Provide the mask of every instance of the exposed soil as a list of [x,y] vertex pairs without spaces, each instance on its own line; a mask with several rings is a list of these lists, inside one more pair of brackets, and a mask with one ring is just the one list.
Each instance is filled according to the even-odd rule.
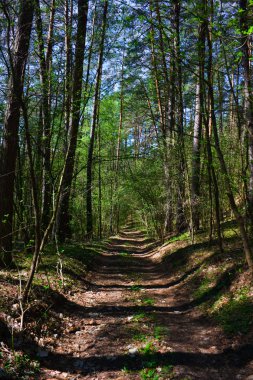
[[[188,240],[172,242],[162,246],[145,237],[142,232],[126,228],[118,235],[109,239],[100,254],[96,255],[88,273],[80,260],[80,267],[77,276],[77,268],[64,267],[64,273],[75,279],[75,284],[63,292],[59,289],[55,278],[56,285],[47,288],[45,275],[40,274],[42,283],[34,286],[32,307],[26,314],[26,325],[23,334],[18,333],[19,324],[15,333],[15,348],[34,358],[38,357],[41,364],[41,375],[31,375],[30,379],[50,380],[55,379],[120,380],[141,379],[214,380],[253,379],[253,332],[246,335],[235,334],[230,337],[224,334],[221,328],[209,318],[202,307],[206,300],[220,291],[219,283],[233,288],[242,280],[244,285],[250,282],[246,271],[238,272],[237,267],[240,257],[234,240],[230,250],[228,244],[226,256],[220,254],[215,245],[211,249],[205,241],[190,246]],[[19,322],[18,313],[15,320],[15,309],[9,312],[20,281],[13,276],[10,278],[2,272],[0,283],[1,305],[4,312],[0,313],[0,341],[10,342],[0,350],[10,347],[12,322],[8,318],[9,313],[14,316],[14,324]],[[199,288],[204,264],[204,271],[212,269],[217,275],[217,282],[208,289],[204,296],[194,297],[194,290]],[[225,264],[228,270],[216,272]],[[0,367],[4,365],[4,357],[0,358]],[[0,371],[0,379],[5,378]]]
[[[42,379],[119,379],[141,379],[140,371],[151,366],[159,374],[161,379],[185,379],[218,380],[247,379],[253,372],[253,349],[250,343],[242,345],[226,337],[219,328],[201,314],[200,310],[192,301],[186,281],[187,274],[179,278],[171,275],[160,259],[163,253],[155,248],[151,241],[147,240],[141,232],[125,229],[119,236],[112,238],[105,252],[97,258],[85,282],[87,289],[80,289],[63,299],[56,310],[62,318],[63,330],[48,342],[44,359],[42,357]],[[144,370],[141,378],[154,378],[148,377],[149,372]],[[166,373],[162,370],[170,366]]]

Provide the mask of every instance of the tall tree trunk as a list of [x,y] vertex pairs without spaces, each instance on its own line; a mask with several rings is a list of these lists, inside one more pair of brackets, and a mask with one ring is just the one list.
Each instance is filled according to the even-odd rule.
[[[66,136],[68,136],[70,125],[71,103],[71,79],[72,75],[71,54],[71,46],[72,24],[72,19],[70,13],[71,7],[70,0],[65,0],[65,81],[64,96],[65,94],[64,101],[64,120]],[[66,138],[65,143],[65,147],[67,151],[68,142]]]
[[[171,196],[172,182],[171,184],[168,144],[168,135],[171,134],[174,128],[174,111],[173,82],[172,77],[169,78],[168,70],[166,60],[163,32],[162,21],[160,13],[160,9],[158,0],[150,0],[149,3],[151,23],[150,41],[151,47],[152,73],[154,78],[159,116],[160,121],[159,126],[160,136],[157,132],[158,143],[161,148],[166,191],[166,213],[164,230],[172,230],[172,219]],[[154,8],[155,10],[155,14],[159,35],[158,33],[159,50],[156,52],[155,23],[153,20]],[[165,78],[165,86],[162,85],[162,79]],[[161,62],[159,62],[159,57],[161,57]],[[161,145],[159,140],[159,138],[161,141]],[[170,105],[170,111],[169,108],[169,103]]]
[[196,88],[195,116],[194,123],[193,137],[192,160],[192,167],[191,190],[192,214],[192,222],[194,231],[198,231],[200,227],[200,213],[199,209],[200,205],[199,206],[200,190],[200,151],[201,147],[202,125],[202,117],[200,99],[200,86],[199,79]]
[[98,122],[98,151],[99,161],[98,166],[99,164],[98,171],[98,235],[99,239],[102,239],[102,171],[101,152],[101,127]]
[[185,161],[184,152],[183,109],[182,74],[181,60],[180,53],[180,20],[181,4],[180,0],[173,0],[173,11],[174,15],[173,20],[173,26],[175,35],[174,40],[174,45],[173,49],[174,59],[175,76],[177,80],[176,103],[177,138],[178,158],[178,179],[179,177],[178,185],[179,189],[178,193],[177,206],[177,217],[176,224],[178,232],[183,231],[187,226],[184,210],[183,204],[185,199],[185,177]]
[[29,166],[29,170],[31,179],[32,197],[33,213],[34,222],[35,240],[35,244],[33,256],[33,262],[26,286],[24,291],[23,298],[24,302],[26,302],[27,298],[34,275],[38,262],[40,251],[41,241],[42,237],[41,230],[41,221],[39,201],[38,189],[35,170],[33,159],[32,141],[29,126],[29,122],[27,108],[25,101],[22,100],[22,107],[24,122],[27,150]]
[[69,143],[66,158],[66,163],[63,176],[63,182],[58,214],[57,219],[57,229],[59,240],[64,241],[66,237],[70,237],[71,233],[70,226],[69,204],[74,167],[78,132],[79,128],[80,111],[82,90],[83,67],[86,33],[88,8],[89,0],[78,0],[78,15],[77,32],[76,43],[75,58],[73,79],[72,98],[72,118],[69,133]]
[[[208,101],[207,99],[208,107],[208,116],[205,120],[205,125],[206,141],[208,160],[208,169],[211,177],[210,177],[213,185],[215,205],[216,225],[219,245],[220,251],[223,251],[223,247],[221,230],[220,215],[220,202],[218,182],[217,179],[213,162],[213,155],[211,147],[211,138],[212,130],[215,126],[217,128],[216,120],[216,116],[214,111],[214,107],[213,86],[213,74],[212,51],[212,28],[207,18],[204,24],[205,31],[208,44],[208,62],[207,66],[208,88]],[[210,11],[211,23],[212,25],[213,9],[213,5],[211,0]],[[207,11],[207,2],[206,4],[206,13]],[[211,222],[212,225],[212,219]]]
[[13,213],[15,173],[18,148],[18,137],[20,114],[20,110],[22,99],[26,63],[29,50],[29,45],[33,18],[34,10],[34,0],[21,0],[20,5],[19,16],[14,45],[14,50],[13,54],[10,58],[11,68],[11,76],[9,82],[8,101],[5,114],[4,128],[0,167],[0,251],[3,253],[2,260],[5,264],[10,264],[12,260],[12,235]]
[[248,196],[248,211],[250,218],[251,229],[253,230],[253,97],[252,93],[253,89],[253,84],[251,62],[252,58],[250,36],[248,33],[249,26],[252,25],[248,23],[249,17],[249,0],[239,0],[240,12],[240,23],[241,31],[242,35],[240,43],[243,55],[243,59],[242,59],[244,71],[245,89],[245,102],[246,120],[246,124],[248,136],[248,157],[249,173]]
[[110,233],[118,233],[119,207],[118,189],[119,179],[120,160],[121,148],[122,135],[123,123],[124,101],[124,59],[125,51],[123,51],[122,64],[121,69],[120,92],[120,109],[119,122],[117,138],[116,149],[116,158],[114,172],[113,194],[112,207],[112,215],[110,219],[112,221],[112,225],[110,227]]
[[[213,85],[209,75],[208,82],[208,87],[209,95],[211,102],[211,108],[213,128],[213,133],[214,137],[215,147],[220,164],[221,171],[224,177],[224,181],[225,189],[230,205],[239,227],[241,237],[244,249],[246,260],[251,272],[253,272],[253,254],[248,235],[245,227],[243,218],[236,203],[231,184],[231,180],[224,157],[220,144],[218,131],[214,109],[214,96]],[[208,58],[209,62],[209,71],[213,70],[212,69],[212,49],[209,32],[208,35],[207,33],[208,39],[209,54]]]
[[98,65],[96,82],[95,89],[94,101],[93,110],[93,117],[91,129],[89,146],[88,150],[87,171],[86,196],[86,220],[86,227],[87,235],[88,239],[92,238],[93,234],[93,222],[92,199],[92,186],[93,176],[92,172],[93,166],[93,155],[94,151],[95,135],[97,125],[99,102],[99,98],[101,82],[102,74],[103,61],[104,51],[104,47],[106,28],[107,17],[108,7],[108,0],[104,0],[104,5],[101,37],[99,53]]
[[43,136],[42,152],[43,156],[43,165],[42,188],[42,228],[45,229],[50,219],[50,211],[52,195],[51,163],[51,112],[50,105],[51,107],[50,96],[50,64],[52,52],[53,22],[54,18],[52,15],[52,11],[54,15],[54,0],[53,1],[49,27],[48,40],[48,49],[46,55],[43,37],[43,30],[40,6],[40,1],[36,0],[36,27],[38,39],[40,70],[40,74],[42,90],[42,114]]

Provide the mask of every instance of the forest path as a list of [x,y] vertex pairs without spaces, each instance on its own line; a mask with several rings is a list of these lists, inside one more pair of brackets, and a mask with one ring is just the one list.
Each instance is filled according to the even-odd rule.
[[192,307],[185,277],[172,277],[158,256],[154,243],[146,238],[142,232],[126,228],[118,236],[111,238],[104,253],[98,257],[93,269],[85,280],[89,285],[87,291],[82,289],[71,295],[58,307],[63,315],[64,332],[55,340],[54,348],[43,362],[43,374],[41,379],[79,379],[100,380],[116,379],[120,380],[137,379],[219,380],[247,379],[243,368],[250,361],[247,347],[236,351],[224,336],[219,328],[211,324],[209,320],[203,317],[198,309]]

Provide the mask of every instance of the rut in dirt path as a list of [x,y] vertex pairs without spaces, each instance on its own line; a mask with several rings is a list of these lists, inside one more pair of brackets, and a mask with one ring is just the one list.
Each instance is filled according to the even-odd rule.
[[[245,346],[235,350],[230,347],[219,328],[209,323],[193,305],[189,296],[184,274],[180,278],[171,276],[164,262],[157,260],[156,244],[145,236],[142,232],[126,228],[117,237],[112,237],[105,247],[105,251],[96,260],[86,280],[89,285],[88,290],[78,292],[66,299],[59,309],[64,313],[65,333],[55,342],[54,350],[44,362],[45,372],[44,380],[54,373],[54,378],[85,379],[103,380],[112,379],[182,379],[223,380],[247,379],[244,369],[247,365],[247,374],[251,369],[253,354],[252,347]],[[154,373],[154,377],[144,377],[149,373],[149,366]]]

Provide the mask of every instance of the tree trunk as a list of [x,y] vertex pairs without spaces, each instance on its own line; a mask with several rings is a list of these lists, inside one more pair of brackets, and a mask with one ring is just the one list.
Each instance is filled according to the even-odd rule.
[[33,160],[32,142],[30,133],[28,115],[27,111],[27,107],[24,101],[22,101],[22,108],[24,121],[27,149],[29,165],[30,176],[31,178],[32,196],[33,212],[34,222],[35,240],[35,244],[32,263],[30,273],[25,289],[24,288],[23,301],[26,303],[28,295],[32,282],[34,275],[38,262],[40,252],[41,240],[42,236],[41,235],[41,222],[39,200],[37,183]]
[[88,239],[91,239],[93,235],[93,222],[92,199],[92,186],[93,176],[92,172],[93,166],[93,157],[95,138],[95,134],[97,125],[99,102],[99,98],[101,82],[103,61],[104,49],[104,43],[105,39],[107,16],[108,6],[108,2],[109,1],[105,0],[104,5],[101,37],[99,53],[98,66],[96,82],[95,89],[95,93],[93,109],[93,117],[91,129],[90,139],[88,152],[87,169],[86,197],[86,204],[87,208],[86,210],[87,214],[86,227],[87,235]]
[[[208,89],[208,97],[207,101],[208,105],[208,116],[205,120],[205,125],[206,141],[208,160],[208,165],[210,173],[214,191],[215,209],[216,221],[216,225],[219,245],[221,253],[223,250],[223,246],[221,230],[220,215],[220,202],[218,182],[217,179],[213,162],[213,155],[211,147],[211,136],[213,128],[217,128],[216,117],[214,110],[213,82],[213,74],[212,51],[212,37],[211,30],[209,30],[209,22],[207,18],[204,26],[207,40],[208,44],[208,62],[207,67]],[[212,24],[213,11],[212,0],[211,1],[211,8],[210,6],[211,14],[211,22]]]
[[85,43],[86,37],[87,17],[89,0],[78,0],[78,18],[76,44],[72,94],[72,119],[69,134],[69,141],[66,159],[66,163],[63,176],[63,183],[57,220],[57,229],[59,240],[64,241],[66,237],[71,237],[70,223],[69,204],[74,168],[75,156],[79,126],[80,112],[82,89],[83,67]]
[[23,90],[26,63],[29,50],[29,45],[33,18],[34,10],[34,0],[21,0],[20,5],[19,16],[14,45],[14,51],[12,57],[10,57],[11,69],[11,74],[9,82],[9,87],[8,100],[5,115],[3,138],[3,143],[1,155],[0,170],[0,250],[2,253],[2,261],[6,264],[10,264],[12,260],[12,235],[13,213],[15,173],[18,148],[18,138],[20,114],[21,101]]
[[192,222],[194,231],[198,231],[200,227],[200,213],[199,209],[200,187],[200,150],[201,146],[202,126],[202,117],[200,99],[200,86],[197,82],[196,91],[196,100],[195,113],[194,126],[193,137],[192,160],[192,167],[191,190],[192,214]]
[[173,26],[175,35],[174,40],[174,45],[173,49],[174,57],[174,68],[175,72],[174,74],[177,81],[176,92],[176,113],[177,131],[176,129],[177,137],[178,165],[178,186],[179,190],[177,196],[178,196],[177,203],[177,214],[176,223],[177,231],[180,232],[184,230],[187,226],[184,210],[183,204],[185,199],[185,159],[184,152],[183,109],[182,69],[181,65],[180,48],[181,41],[180,40],[180,20],[181,4],[180,0],[173,0]]
[[[71,46],[72,24],[72,20],[70,16],[70,11],[69,0],[65,0],[65,85],[64,92],[65,90],[64,105],[64,120],[66,136],[68,136],[70,125],[71,102],[71,79],[72,75],[71,56]],[[65,147],[67,151],[68,142],[65,141]]]
[[245,90],[245,102],[246,120],[246,124],[248,136],[248,159],[249,173],[248,196],[248,213],[249,213],[251,229],[253,230],[253,102],[252,89],[253,91],[252,82],[252,73],[251,62],[252,58],[250,36],[248,33],[249,26],[252,25],[248,23],[249,15],[249,4],[248,0],[239,0],[240,12],[240,23],[241,31],[242,35],[240,43],[243,55],[242,61],[244,70]]
[[[250,244],[249,238],[246,231],[243,218],[236,204],[231,184],[231,180],[228,172],[226,164],[221,147],[220,146],[217,124],[216,123],[216,119],[214,111],[214,98],[213,87],[212,83],[209,77],[208,82],[208,86],[209,94],[211,102],[211,109],[213,126],[213,130],[215,145],[215,147],[220,164],[221,171],[224,177],[224,181],[226,193],[230,203],[231,208],[238,224],[243,244],[246,260],[251,272],[253,272],[253,253]],[[212,52],[210,38],[208,38],[209,52],[209,70],[213,69],[212,68]]]
[[36,0],[36,27],[38,39],[40,70],[40,74],[42,90],[42,114],[43,136],[42,152],[43,154],[43,165],[42,188],[42,228],[45,229],[50,219],[50,212],[52,196],[51,159],[51,110],[50,108],[51,104],[50,99],[50,65],[52,50],[53,25],[52,24],[54,19],[52,11],[54,15],[54,0],[53,1],[49,27],[48,40],[48,51],[46,55],[43,37],[43,31],[40,4],[39,0]]

